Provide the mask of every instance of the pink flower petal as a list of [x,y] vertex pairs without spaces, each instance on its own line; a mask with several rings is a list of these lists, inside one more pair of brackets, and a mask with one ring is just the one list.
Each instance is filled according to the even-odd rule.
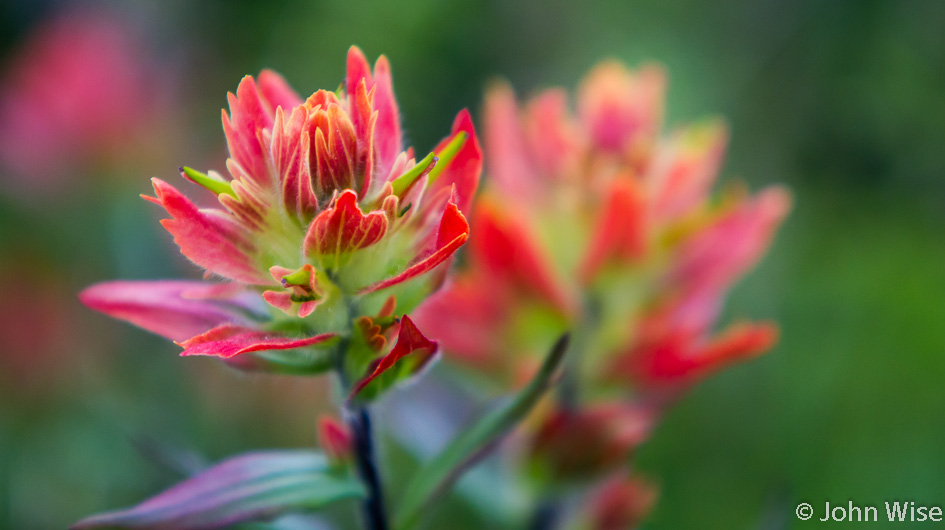
[[225,324],[179,343],[184,350],[180,355],[184,356],[199,355],[215,356],[228,359],[241,354],[259,351],[293,349],[317,344],[335,337],[335,333],[327,333],[305,338],[293,338],[241,326]]
[[610,259],[637,259],[645,255],[647,242],[647,206],[646,199],[639,185],[627,176],[620,176],[612,181],[604,206],[582,266],[582,277],[588,282],[604,263]]
[[312,142],[315,157],[309,158],[315,176],[316,191],[324,197],[331,197],[335,190],[339,191],[356,186],[356,179],[359,175],[359,149],[356,128],[347,112],[338,104],[330,104],[325,108],[314,109],[310,117],[307,131]]
[[647,177],[652,186],[652,206],[655,216],[660,219],[670,219],[684,215],[693,208],[707,199],[711,187],[717,176],[723,160],[729,133],[722,122],[712,122],[707,124],[692,126],[673,135],[672,139],[658,150]]
[[514,92],[509,85],[502,83],[490,88],[486,95],[484,111],[485,135],[485,150],[488,154],[489,174],[495,186],[503,193],[509,196],[533,196],[541,191],[542,184],[535,168],[529,157],[524,132],[521,127],[519,110]]
[[374,106],[378,113],[376,136],[379,168],[383,171],[388,169],[402,149],[402,137],[399,112],[393,89],[391,72],[389,62],[385,56],[381,55],[375,63],[374,76],[376,90]]
[[399,274],[391,278],[376,283],[361,290],[358,294],[365,294],[377,291],[404,282],[429,271],[445,261],[461,246],[465,243],[469,233],[469,226],[465,218],[454,203],[449,203],[446,208],[441,219],[437,237],[436,248],[431,254],[417,261]]
[[318,419],[317,425],[318,439],[320,447],[331,460],[346,460],[352,455],[353,449],[353,440],[352,435],[348,427],[342,422],[331,416],[325,415],[321,415]]
[[791,198],[789,192],[783,188],[776,186],[765,189],[755,197],[745,201],[733,210],[724,214],[711,225],[687,239],[680,250],[679,265],[670,279],[695,290],[707,289],[712,290],[723,289],[757,262],[769,245],[775,231],[790,210]]
[[292,299],[292,293],[285,291],[270,291],[272,290],[263,292],[263,298],[267,303],[289,315],[292,315],[292,310],[294,303]]
[[[413,320],[431,338],[448,345],[448,354],[459,360],[484,369],[497,368],[507,364],[506,346],[501,337],[509,322],[509,314],[513,307],[511,302],[504,296],[504,289],[491,283],[488,278],[465,277],[454,279],[435,292],[411,313]],[[488,329],[491,333],[470,333],[476,329]]]
[[348,52],[346,86],[348,94],[352,97],[356,96],[359,84],[364,79],[368,93],[374,90],[374,110],[378,112],[374,138],[377,157],[378,174],[385,175],[402,149],[402,136],[399,113],[393,90],[390,66],[386,57],[382,55],[377,59],[372,77],[369,64],[360,49],[352,45]]
[[579,113],[585,127],[598,148],[609,151],[624,152],[655,136],[661,126],[666,77],[661,67],[654,65],[647,65],[633,73],[618,61],[603,62],[590,72],[579,90],[578,101]]
[[290,111],[279,108],[276,112],[269,149],[275,171],[282,180],[282,188],[283,204],[288,211],[294,213],[300,221],[307,222],[318,211],[318,201],[313,188],[310,162],[311,144],[309,132],[304,128],[309,114],[304,107],[298,107]]
[[357,205],[357,194],[351,189],[344,191],[337,199],[334,205],[320,213],[311,224],[306,234],[303,247],[304,253],[309,256],[318,255],[325,256],[336,255],[367,247],[380,241],[386,235],[388,224],[387,215],[380,211],[369,212],[366,216]]
[[259,132],[272,126],[274,116],[268,113],[260,99],[256,84],[252,76],[245,76],[239,84],[236,94],[228,94],[230,114],[223,110],[222,117],[224,132],[227,139],[230,156],[245,170],[248,177],[261,188],[265,190],[271,189],[274,183],[264,151]]
[[435,194],[437,190],[453,188],[456,203],[462,213],[468,216],[470,212],[472,200],[478,186],[483,162],[483,155],[470,114],[465,108],[455,118],[450,136],[441,141],[434,151],[438,152],[445,148],[456,135],[462,132],[466,134],[467,138],[463,146],[450,163],[443,171],[431,187],[429,192]]
[[277,108],[281,106],[285,113],[289,113],[303,102],[302,98],[296,93],[280,74],[268,69],[264,69],[258,76],[258,89],[261,97],[261,101],[265,107],[268,114],[274,115]]
[[383,373],[391,368],[400,360],[408,355],[413,354],[426,357],[419,362],[420,367],[436,354],[437,348],[437,342],[427,339],[417,328],[406,314],[401,321],[397,342],[391,351],[379,361],[372,372],[356,384],[350,394],[349,399],[355,396],[372,381]]
[[561,89],[549,89],[540,93],[527,105],[524,123],[529,151],[535,166],[545,175],[558,178],[566,176],[575,170],[581,154],[580,132],[568,107],[567,93]]
[[[119,319],[125,320],[147,330],[174,340],[182,340],[224,323],[249,324],[247,315],[254,307],[246,299],[232,290],[232,284],[213,284],[195,281],[112,281],[91,286],[80,293],[79,298],[88,307]],[[230,293],[222,292],[223,288],[230,289]]]
[[[274,279],[282,284],[282,290],[268,290],[263,293],[263,297],[266,302],[291,316],[297,316],[304,318],[311,314],[322,301],[322,293],[318,285],[316,271],[311,264],[306,263],[297,271],[304,273],[305,283],[289,283],[285,277],[296,272],[281,266],[274,266],[270,268],[270,273]],[[294,311],[295,303],[299,303],[298,309]]]
[[244,236],[242,227],[223,211],[217,210],[200,210],[187,198],[172,186],[155,177],[152,181],[157,198],[144,197],[148,200],[164,207],[173,218],[161,220],[161,223],[173,236],[182,253],[193,262],[213,273],[234,280],[251,284],[269,284],[270,280],[256,268],[251,255],[255,250],[253,246]]
[[369,91],[374,85],[372,77],[371,67],[363,53],[357,46],[352,46],[348,49],[346,68],[346,90],[348,94],[355,94],[358,86],[363,79],[365,81]]
[[777,327],[770,323],[734,325],[705,345],[695,345],[684,338],[671,335],[664,340],[635,353],[625,361],[631,363],[634,374],[645,383],[655,385],[690,382],[694,378],[704,376],[729,364],[756,356],[768,350],[777,342],[778,332]]
[[373,108],[374,91],[368,92],[366,83],[363,79],[358,85],[357,92],[351,95],[350,115],[355,127],[356,136],[359,142],[358,157],[358,163],[359,171],[363,171],[362,181],[358,189],[358,198],[362,198],[370,191],[376,170],[375,135],[378,113]]
[[478,205],[473,232],[476,236],[472,239],[470,252],[477,265],[483,267],[492,277],[505,279],[506,288],[523,289],[548,301],[565,314],[569,314],[573,305],[568,295],[562,288],[563,283],[557,279],[545,256],[524,224],[511,213],[502,212],[491,200],[481,200]]

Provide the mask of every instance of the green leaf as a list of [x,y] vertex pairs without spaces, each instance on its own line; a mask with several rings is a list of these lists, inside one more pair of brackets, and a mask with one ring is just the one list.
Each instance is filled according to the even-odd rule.
[[429,178],[429,182],[433,183],[456,156],[464,144],[468,136],[465,131],[460,131],[437,155],[439,160],[436,166],[430,171]]
[[249,453],[228,459],[136,506],[87,518],[71,526],[73,530],[101,528],[201,530],[222,527],[249,521],[265,521],[286,513],[317,509],[339,500],[364,497],[365,493],[359,481],[352,477],[332,473],[326,458],[319,451],[268,451]]
[[224,193],[233,196],[235,196],[230,183],[220,178],[215,178],[209,175],[185,166],[179,169],[186,178],[204,187],[217,195]]
[[[252,371],[258,371],[290,375],[315,375],[324,373],[334,368],[334,362],[331,350],[320,349],[311,351],[307,350],[287,351],[274,350],[252,353],[252,360],[244,359],[242,364],[232,364],[237,368]],[[338,340],[332,340],[331,345],[335,344]]]
[[431,461],[423,467],[407,486],[394,525],[395,530],[413,530],[429,507],[459,479],[463,473],[484,456],[520,421],[527,415],[552,384],[567,350],[570,335],[564,334],[556,343],[535,376],[528,385],[510,400],[487,414],[473,426],[462,433]]
[[430,170],[429,166],[435,161],[435,153],[431,152],[426,157],[421,160],[412,168],[391,182],[393,194],[402,197],[403,193],[409,189],[417,179]]

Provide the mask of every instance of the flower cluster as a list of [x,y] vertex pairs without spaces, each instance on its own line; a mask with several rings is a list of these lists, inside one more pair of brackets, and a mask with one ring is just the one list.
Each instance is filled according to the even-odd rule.
[[605,62],[593,69],[579,89],[575,113],[571,111],[566,93],[556,88],[540,93],[520,109],[512,89],[503,83],[491,88],[485,103],[485,143],[490,181],[474,214],[467,267],[415,313],[417,321],[442,343],[453,359],[513,383],[531,371],[551,342],[564,331],[572,331],[572,351],[558,406],[546,412],[534,434],[533,453],[544,475],[563,480],[614,469],[644,439],[661,406],[690,384],[726,364],[762,353],[776,341],[776,328],[770,323],[738,323],[717,334],[713,331],[725,292],[764,252],[791,203],[787,191],[774,186],[752,196],[736,188],[713,200],[709,193],[721,165],[727,137],[725,126],[714,120],[685,127],[666,137],[661,135],[665,84],[663,69],[652,65],[633,71],[616,62]]
[[464,215],[477,188],[482,156],[468,112],[457,115],[451,135],[427,156],[417,162],[411,149],[403,151],[399,116],[386,57],[379,58],[372,72],[360,49],[350,48],[345,86],[337,92],[320,90],[303,100],[273,71],[263,71],[258,78],[244,77],[222,117],[230,154],[226,164],[230,177],[181,167],[182,176],[215,194],[219,207],[202,209],[169,183],[153,178],[155,196],[145,198],[164,208],[170,217],[162,222],[186,257],[222,282],[176,281],[118,281],[96,285],[81,293],[86,305],[180,342],[184,355],[213,355],[242,368],[298,372],[320,372],[340,365],[355,394],[396,365],[396,376],[377,379],[373,394],[421,367],[436,351],[436,343],[425,338],[405,314],[442,281],[445,263],[467,239],[469,229]]
[[[791,205],[787,191],[775,186],[752,195],[739,188],[711,197],[726,143],[726,127],[714,120],[661,135],[665,76],[656,65],[633,71],[614,61],[595,67],[580,88],[574,112],[563,90],[544,91],[520,109],[510,86],[493,86],[486,100],[485,125],[491,183],[476,203],[471,229],[467,222],[482,167],[482,153],[468,112],[459,112],[450,135],[423,159],[404,149],[389,65],[382,55],[372,70],[358,48],[350,48],[345,85],[336,92],[320,90],[303,100],[274,71],[243,79],[222,117],[230,154],[227,177],[182,166],[181,175],[216,198],[217,207],[201,208],[172,185],[155,178],[153,201],[170,215],[162,222],[187,258],[206,272],[204,281],[115,281],[90,287],[80,295],[86,305],[179,342],[185,356],[211,355],[241,369],[308,374],[334,371],[346,396],[341,421],[324,415],[317,426],[322,451],[264,451],[229,459],[132,508],[88,518],[73,528],[215,527],[316,508],[341,499],[360,498],[369,528],[389,528],[373,447],[367,403],[429,363],[442,343],[455,359],[518,391],[455,437],[402,488],[393,528],[412,529],[462,474],[519,423],[527,425],[524,469],[549,499],[576,485],[588,501],[566,521],[578,527],[605,530],[637,526],[655,501],[656,490],[632,472],[630,460],[667,404],[694,382],[725,365],[760,354],[777,340],[774,324],[743,322],[715,331],[727,290],[762,256]],[[448,263],[469,238],[469,253],[460,273],[447,278]],[[542,399],[554,385],[554,399]]]

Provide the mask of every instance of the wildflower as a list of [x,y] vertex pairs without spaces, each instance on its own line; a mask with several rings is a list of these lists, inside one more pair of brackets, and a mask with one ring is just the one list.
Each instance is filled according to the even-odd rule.
[[[490,181],[477,206],[465,268],[413,313],[419,325],[444,344],[452,359],[514,385],[532,372],[541,354],[562,331],[572,331],[571,351],[558,394],[528,422],[529,469],[547,492],[576,482],[594,489],[605,473],[627,468],[635,448],[646,440],[663,407],[696,381],[730,363],[763,353],[775,343],[778,331],[773,324],[740,322],[717,334],[714,330],[726,292],[764,253],[791,203],[784,189],[772,186],[753,196],[735,189],[714,200],[709,194],[722,162],[727,133],[719,121],[702,122],[661,136],[665,74],[653,64],[633,71],[612,60],[595,68],[580,87],[575,113],[570,110],[567,95],[559,88],[542,92],[520,108],[509,86],[496,84],[486,97],[484,130]],[[618,480],[599,490],[587,525],[602,529],[635,527],[656,495],[633,482]]]
[[[775,185],[751,197],[738,189],[713,202],[709,194],[722,162],[727,133],[721,122],[710,121],[685,127],[664,138],[661,134],[665,77],[661,68],[650,64],[635,72],[612,60],[596,67],[580,87],[576,115],[568,107],[567,95],[559,89],[545,90],[520,109],[511,88],[502,83],[491,88],[485,103],[485,136],[491,181],[477,207],[467,267],[415,313],[416,319],[460,361],[517,379],[564,329],[575,331],[581,386],[598,393],[621,391],[628,395],[655,387],[682,387],[732,361],[763,352],[775,342],[776,330],[772,324],[738,324],[717,337],[712,334],[723,298],[732,284],[760,259],[790,206],[789,193]],[[489,329],[489,333],[469,333],[469,329]]]
[[405,314],[441,283],[449,257],[467,240],[469,229],[465,215],[478,182],[482,155],[467,111],[456,117],[451,134],[430,155],[416,161],[412,149],[403,150],[399,115],[387,59],[381,56],[372,70],[359,49],[352,47],[348,54],[346,83],[337,93],[321,90],[302,100],[276,72],[268,71],[242,80],[235,94],[229,94],[229,112],[223,111],[223,127],[229,146],[228,179],[216,172],[181,168],[182,177],[214,193],[220,207],[201,209],[174,186],[153,178],[155,196],[146,199],[164,208],[170,217],[162,222],[186,257],[222,282],[195,281],[111,282],[90,287],[81,296],[86,305],[177,341],[185,355],[214,355],[242,368],[316,373],[338,365],[357,390],[373,396],[394,382],[379,375],[397,366],[398,379],[420,369],[435,352],[437,343],[427,340]]

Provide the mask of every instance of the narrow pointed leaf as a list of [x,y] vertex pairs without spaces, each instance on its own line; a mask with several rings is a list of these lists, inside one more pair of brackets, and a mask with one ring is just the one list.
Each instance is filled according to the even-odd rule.
[[245,454],[228,459],[140,504],[127,509],[89,517],[72,526],[72,530],[104,528],[143,529],[207,530],[222,528],[242,522],[268,520],[288,512],[314,510],[339,500],[362,497],[365,493],[356,478],[332,475],[325,456],[315,451],[266,451]]
[[567,333],[558,340],[534,377],[527,386],[510,400],[487,414],[470,428],[465,430],[431,461],[408,483],[395,520],[395,530],[412,530],[417,528],[422,515],[461,477],[463,473],[481,458],[530,412],[545,392],[552,384],[567,350],[569,337]]
[[218,195],[222,193],[228,194],[235,197],[235,194],[230,183],[220,179],[214,178],[207,174],[200,172],[189,167],[184,166],[179,169],[186,179],[190,180],[204,187],[214,193]]
[[433,170],[430,166],[435,160],[435,153],[431,152],[421,160],[412,168],[391,182],[393,194],[401,197],[405,191],[421,176],[425,173]]
[[456,156],[459,152],[461,148],[465,143],[469,135],[464,131],[460,131],[454,137],[444,148],[437,153],[438,161],[437,165],[430,171],[429,178],[430,183],[433,183]]

